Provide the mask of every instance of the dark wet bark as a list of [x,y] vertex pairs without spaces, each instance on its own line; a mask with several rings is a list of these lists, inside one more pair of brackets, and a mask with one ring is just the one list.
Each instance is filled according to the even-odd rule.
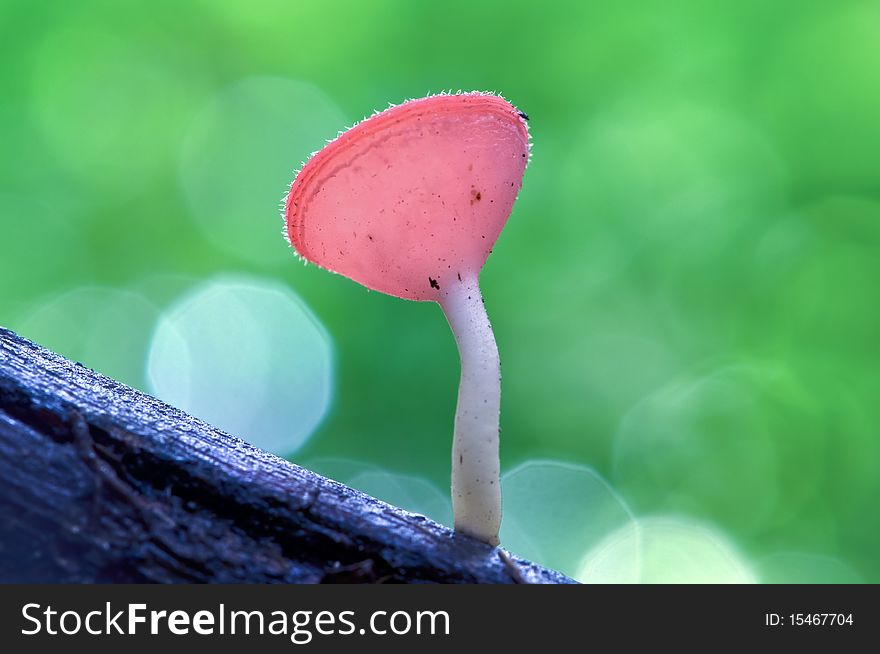
[[571,581],[558,573],[518,559],[506,563],[497,550],[359,492],[255,448],[149,396],[109,379],[0,328],[0,582],[318,582],[563,583]]

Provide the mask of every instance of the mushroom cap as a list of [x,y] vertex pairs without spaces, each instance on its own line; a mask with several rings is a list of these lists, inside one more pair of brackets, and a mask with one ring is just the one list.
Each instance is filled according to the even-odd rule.
[[524,115],[501,97],[477,92],[448,95],[437,95],[406,102],[375,114],[339,136],[311,158],[294,179],[284,207],[289,241],[301,257],[319,266],[344,275],[373,290],[406,299],[438,301],[445,283],[478,275],[513,207],[529,157],[529,137]]

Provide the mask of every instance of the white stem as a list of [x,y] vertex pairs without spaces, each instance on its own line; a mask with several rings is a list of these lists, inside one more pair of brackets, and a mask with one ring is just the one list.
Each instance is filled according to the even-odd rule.
[[473,536],[493,545],[497,545],[501,518],[501,499],[499,445],[500,380],[499,355],[493,332],[481,297],[477,274],[444,285],[440,303],[455,336],[461,360],[461,374],[456,414],[452,455],[452,496],[455,530]]

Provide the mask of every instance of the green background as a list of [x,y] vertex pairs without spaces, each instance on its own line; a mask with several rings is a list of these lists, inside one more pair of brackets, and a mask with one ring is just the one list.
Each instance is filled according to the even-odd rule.
[[[353,474],[401,475],[445,496],[458,369],[455,345],[438,307],[386,297],[296,260],[281,236],[278,202],[300,163],[338,131],[391,102],[449,89],[497,90],[531,116],[533,155],[517,205],[481,277],[503,360],[502,465],[506,471],[533,460],[567,461],[581,474],[604,479],[638,519],[674,515],[724,542],[761,581],[880,581],[880,297],[880,4],[874,1],[809,3],[789,1],[471,2],[34,2],[0,0],[0,324],[148,391],[145,362],[156,319],[185,292],[220,274],[242,274],[293,288],[324,327],[334,350],[330,413],[292,459],[329,471],[349,464]],[[574,483],[530,510],[567,517],[547,537],[577,551],[578,520],[593,520]],[[521,494],[513,485],[508,508],[530,532]],[[561,563],[550,542],[537,557],[572,571],[576,555]]]

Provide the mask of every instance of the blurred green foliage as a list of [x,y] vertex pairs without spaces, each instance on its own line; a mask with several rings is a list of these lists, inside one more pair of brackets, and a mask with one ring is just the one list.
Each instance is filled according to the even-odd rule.
[[[335,389],[331,413],[294,460],[341,457],[429,480],[445,490],[458,370],[454,341],[438,307],[385,297],[296,260],[283,240],[277,204],[299,163],[342,128],[390,102],[448,89],[497,90],[530,114],[535,153],[514,213],[483,273],[483,291],[500,347],[504,372],[502,461],[505,470],[536,457],[591,465],[639,515],[678,514],[713,524],[754,561],[783,561],[763,579],[808,581],[818,559],[823,581],[880,580],[880,300],[880,5],[873,0],[806,3],[789,0],[581,2],[254,1],[44,2],[0,0],[0,323],[142,388],[149,331],[157,315],[190,287],[218,273],[241,273],[282,281],[297,292],[323,324],[335,345]],[[57,295],[90,285],[121,294],[127,304],[113,311],[79,309]],[[119,350],[128,367],[115,368],[100,345]]]

